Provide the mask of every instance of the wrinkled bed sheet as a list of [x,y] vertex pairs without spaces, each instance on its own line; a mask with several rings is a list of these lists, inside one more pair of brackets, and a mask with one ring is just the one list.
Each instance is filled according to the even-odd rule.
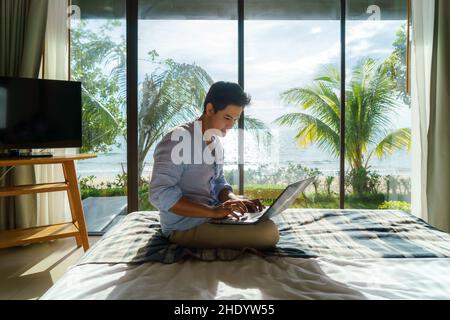
[[272,257],[263,258],[250,254],[246,254],[233,261],[218,261],[210,262],[191,260],[170,264],[150,262],[141,264],[89,264],[72,267],[41,299],[450,299],[450,259],[373,259],[353,260],[321,258],[305,259],[300,258]]

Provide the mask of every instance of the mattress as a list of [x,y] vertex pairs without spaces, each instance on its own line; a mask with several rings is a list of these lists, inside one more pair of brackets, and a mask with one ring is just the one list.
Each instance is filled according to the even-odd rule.
[[258,251],[248,248],[241,250],[200,250],[194,251],[164,242],[159,233],[157,212],[137,212],[129,215],[97,242],[77,264],[69,269],[57,283],[44,294],[40,299],[255,299],[450,299],[450,235],[427,225],[424,221],[400,211],[340,210],[319,210],[289,209],[275,220],[280,227],[280,243],[276,249],[265,251]]
[[217,261],[211,262],[192,260],[169,264],[151,262],[139,264],[89,264],[72,267],[41,299],[45,300],[60,299],[238,299],[450,299],[450,259],[370,259],[356,260],[317,258],[312,259],[271,257],[263,258],[250,254],[246,254],[233,261]]

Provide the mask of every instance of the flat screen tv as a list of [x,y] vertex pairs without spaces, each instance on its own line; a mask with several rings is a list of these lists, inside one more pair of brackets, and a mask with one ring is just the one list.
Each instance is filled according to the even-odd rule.
[[36,149],[81,147],[82,135],[82,117],[81,82],[9,77],[0,77],[0,149]]

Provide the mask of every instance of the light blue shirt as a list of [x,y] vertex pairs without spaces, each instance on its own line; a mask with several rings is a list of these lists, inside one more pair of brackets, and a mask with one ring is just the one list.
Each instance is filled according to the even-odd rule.
[[[150,202],[160,210],[160,222],[164,235],[169,236],[175,230],[187,230],[207,222],[210,218],[203,218],[185,217],[169,211],[183,196],[193,202],[214,206],[220,203],[218,197],[223,188],[232,189],[225,179],[223,173],[223,161],[213,161],[203,156],[204,150],[209,147],[203,139],[194,141],[194,130],[200,130],[197,122],[191,122],[175,128],[167,134],[163,138],[157,146],[154,153],[154,162],[150,187]],[[178,152],[186,134],[193,139],[189,142],[190,150]],[[222,150],[220,140],[215,138],[209,148],[215,148],[216,154]],[[177,155],[183,155],[183,162],[174,161],[173,152]],[[172,141],[174,136],[183,136],[183,139]]]

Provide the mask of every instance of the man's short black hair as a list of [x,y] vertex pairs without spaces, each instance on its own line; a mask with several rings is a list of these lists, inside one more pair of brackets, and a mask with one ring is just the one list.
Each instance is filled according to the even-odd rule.
[[245,93],[239,84],[230,82],[219,81],[213,84],[210,88],[205,98],[204,105],[204,112],[206,111],[206,107],[208,103],[212,103],[215,111],[216,112],[225,108],[229,105],[237,105],[243,108],[250,103],[251,97],[246,93]]

